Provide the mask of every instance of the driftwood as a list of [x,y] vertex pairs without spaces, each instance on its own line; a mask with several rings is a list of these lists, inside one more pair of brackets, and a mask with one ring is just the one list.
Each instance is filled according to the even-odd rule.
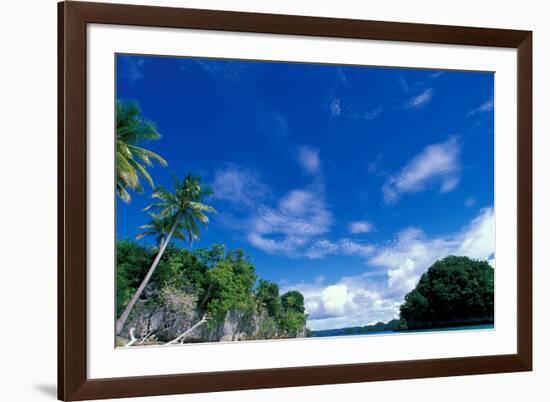
[[135,337],[135,329],[136,328],[132,327],[129,332],[130,332],[130,341],[124,345],[124,347],[128,347],[132,346],[137,343],[139,345],[141,345],[148,340],[153,339],[155,336],[154,332],[147,333],[146,335],[140,338],[139,339]]
[[[202,325],[211,318],[206,314],[201,318],[201,320],[185,331],[177,337],[170,341],[164,344],[169,345],[179,343],[183,343],[187,336],[191,334],[194,330]],[[136,328],[132,327],[129,332],[130,336],[130,341],[123,346],[125,347],[129,347],[135,344],[142,345],[148,340],[155,338],[154,332],[151,332],[140,338],[136,338],[135,333],[135,329]]]
[[129,347],[136,343],[138,340],[135,336],[135,329],[136,328],[132,327],[129,332],[130,332],[130,341],[123,346],[125,347]]
[[188,335],[192,333],[195,329],[202,325],[210,319],[210,318],[206,313],[201,319],[201,320],[188,329],[177,337],[170,341],[165,344],[168,345],[179,343],[183,343],[183,342]]

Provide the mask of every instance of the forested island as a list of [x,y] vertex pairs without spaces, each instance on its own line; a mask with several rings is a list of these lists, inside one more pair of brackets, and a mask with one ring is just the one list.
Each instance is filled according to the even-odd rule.
[[[167,247],[163,257],[156,268],[155,274],[145,289],[125,324],[118,338],[118,346],[124,346],[136,338],[135,344],[153,344],[286,338],[306,336],[306,316],[303,297],[298,291],[290,291],[280,296],[278,284],[257,277],[254,266],[242,250],[227,251],[222,245],[215,245],[208,249],[187,250],[174,246]],[[155,257],[157,250],[151,247],[144,247],[131,240],[117,241],[117,314],[121,315],[135,291],[146,274],[150,263]]]
[[315,331],[311,335],[318,337],[414,331],[447,328],[465,328],[494,324],[494,269],[485,261],[478,261],[465,257],[449,256],[434,263],[420,279],[415,288],[405,296],[404,302],[400,307],[399,317],[386,323],[380,322],[371,325]]

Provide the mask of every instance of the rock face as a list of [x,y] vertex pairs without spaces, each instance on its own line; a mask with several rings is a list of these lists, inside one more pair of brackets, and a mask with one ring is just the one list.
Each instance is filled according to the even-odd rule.
[[[136,338],[142,338],[150,334],[154,334],[156,339],[161,342],[167,342],[177,337],[202,319],[194,309],[182,309],[181,303],[165,304],[160,305],[141,300],[136,305],[121,335],[128,338],[131,327],[135,329]],[[253,314],[232,310],[226,313],[225,319],[221,322],[209,321],[195,330],[186,338],[186,342],[221,342],[268,339],[279,338],[275,320],[264,311],[257,312]],[[305,337],[306,331],[305,327],[298,333],[296,337]]]
[[125,326],[121,335],[129,338],[130,329],[135,327],[135,337],[142,338],[150,334],[154,334],[156,338],[161,341],[168,341],[174,339],[201,319],[195,313],[187,314],[182,314],[174,311],[168,307],[151,304],[148,305],[146,301],[140,301],[135,307]]

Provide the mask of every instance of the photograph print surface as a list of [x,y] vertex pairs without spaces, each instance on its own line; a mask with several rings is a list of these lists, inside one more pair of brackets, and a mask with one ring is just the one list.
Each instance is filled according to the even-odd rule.
[[494,78],[491,72],[461,71],[134,55],[116,55],[116,156],[116,347],[197,343],[397,334],[404,336],[420,331],[491,330],[494,325]]

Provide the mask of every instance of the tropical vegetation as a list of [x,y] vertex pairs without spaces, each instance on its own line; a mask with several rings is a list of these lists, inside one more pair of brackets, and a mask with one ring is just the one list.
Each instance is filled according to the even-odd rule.
[[[133,335],[140,339],[147,337],[159,343],[167,343],[197,323],[202,321],[202,329],[198,327],[183,340],[187,342],[283,338],[305,336],[306,315],[303,296],[298,291],[290,291],[281,295],[277,284],[263,279],[258,280],[255,267],[242,250],[227,250],[221,245],[192,250],[168,245],[163,255],[121,333],[127,339],[133,327],[136,331]],[[117,241],[117,310],[119,314],[125,310],[149,269],[148,265],[158,254],[158,247],[147,247],[128,239]],[[181,328],[174,320],[186,322]]]
[[485,261],[473,260],[467,257],[450,256],[435,262],[421,278],[415,288],[405,296],[404,302],[400,308],[400,316],[402,323],[402,328],[410,329],[423,329],[492,323],[494,319],[494,269]]
[[[242,249],[229,250],[223,245],[213,245],[208,248],[192,249],[193,242],[201,236],[215,210],[208,202],[214,191],[197,176],[189,172],[181,179],[174,174],[171,188],[156,186],[150,171],[155,162],[162,166],[168,165],[165,159],[141,144],[161,138],[155,124],[143,117],[137,102],[116,100],[116,192],[124,203],[132,202],[131,191],[144,192],[142,180],[151,185],[153,202],[143,210],[149,214],[150,221],[140,227],[135,239],[118,240],[116,246],[117,255],[116,324],[117,344],[121,346],[194,342],[365,334],[383,331],[398,331],[460,326],[493,322],[494,269],[486,262],[451,256],[436,261],[420,279],[415,288],[405,296],[398,318],[385,323],[320,331],[310,331],[306,328],[307,316],[303,294],[293,289],[281,295],[277,284],[258,277],[253,263]],[[150,237],[153,241],[144,245],[136,242]]]
[[138,143],[151,140],[156,140],[161,137],[154,123],[142,117],[140,113],[140,109],[137,102],[117,100],[116,103],[116,190],[119,197],[125,202],[131,202],[131,196],[128,190],[143,191],[143,187],[141,183],[141,178],[145,179],[151,187],[154,187],[154,182],[147,168],[153,167],[154,160],[164,167],[168,163],[158,154],[141,146],[137,145]]
[[[168,165],[163,157],[143,147],[140,143],[161,138],[155,124],[143,117],[137,102],[116,100],[116,187],[118,195],[123,202],[131,202],[130,190],[143,192],[142,178],[153,188],[152,197],[154,202],[144,209],[150,214],[150,222],[140,227],[136,240],[148,237],[154,238],[154,246],[142,246],[131,240],[118,240],[117,245],[117,309],[116,333],[130,339],[125,346],[148,342],[183,343],[187,338],[218,340],[228,336],[227,323],[238,324],[240,338],[262,338],[298,336],[305,334],[306,315],[303,296],[295,291],[280,295],[278,285],[265,280],[257,281],[255,268],[242,250],[227,250],[221,245],[214,245],[210,249],[186,250],[170,243],[174,239],[191,244],[200,237],[201,229],[209,224],[209,215],[217,212],[206,202],[213,190],[203,183],[200,177],[189,173],[182,179],[174,175],[172,189],[156,186],[148,169],[156,162],[163,166]],[[207,333],[200,332],[207,322]]]
[[145,210],[155,210],[158,214],[151,214],[152,222],[142,227],[145,231],[139,234],[138,238],[148,235],[154,235],[158,243],[158,251],[146,275],[116,322],[116,333],[120,334],[135,304],[146,287],[163,255],[170,240],[174,237],[191,242],[200,235],[200,225],[208,225],[209,219],[207,213],[215,212],[214,208],[204,203],[205,198],[211,194],[211,189],[207,186],[202,185],[200,177],[188,174],[182,182],[175,176],[172,192],[161,187],[156,189],[152,196],[159,201],[148,206]]

